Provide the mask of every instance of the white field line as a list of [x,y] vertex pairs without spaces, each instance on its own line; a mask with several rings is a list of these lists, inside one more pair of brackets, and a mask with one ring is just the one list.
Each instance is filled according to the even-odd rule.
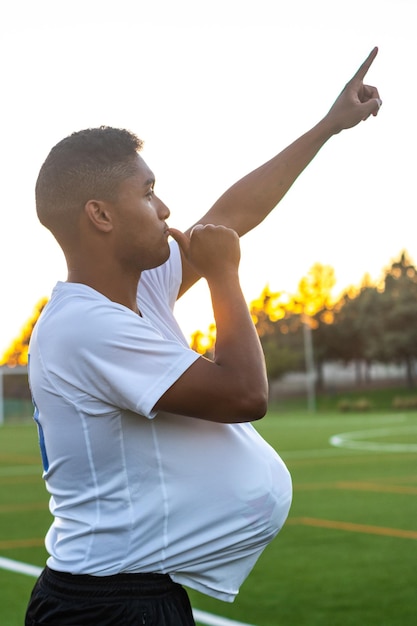
[[[199,623],[205,626],[253,626],[253,625],[232,620],[219,616],[214,615],[197,609],[193,609],[194,620]],[[15,561],[4,557],[0,557],[0,569],[3,569],[35,577],[38,577],[42,571],[42,568],[21,562]]]
[[[345,448],[345,455],[352,454],[352,450],[363,451],[367,451],[371,450],[391,452],[398,451],[402,452],[409,451],[415,451],[415,444],[411,444],[412,448],[406,450],[402,444],[391,444],[396,447],[391,450],[389,444],[359,443],[354,442],[350,445],[348,441],[348,436],[355,436],[360,433],[364,433],[364,437],[370,432],[375,433],[381,429],[374,429],[365,431],[357,431],[350,433],[342,433],[334,435],[328,440],[331,447],[327,448],[298,450],[280,451],[280,455],[284,460],[289,459],[317,458],[329,456],[340,456],[342,452],[341,448]],[[355,416],[350,416],[349,421],[353,423],[363,424],[365,419],[367,424],[395,424],[394,428],[404,428],[403,424],[407,422],[408,416],[404,414],[393,414],[364,418]],[[320,423],[328,423],[328,419],[326,418]],[[411,424],[411,429],[414,431],[415,426]],[[321,421],[314,418],[316,423]],[[405,424],[406,429],[410,427]],[[384,429],[387,433],[389,429]],[[401,446],[397,450],[396,446]]]
[[332,446],[358,450],[374,451],[381,452],[405,452],[417,452],[417,443],[387,443],[369,440],[370,439],[376,439],[394,435],[409,434],[413,435],[417,433],[417,425],[409,425],[407,426],[395,426],[386,428],[374,429],[370,429],[359,431],[355,431],[333,435],[328,441]]
[[[336,456],[340,457],[343,452],[333,447],[318,449],[310,449],[290,451],[280,451],[279,453],[283,460],[286,461],[292,459],[297,459],[320,458],[330,456]],[[351,452],[346,451],[344,456],[354,456]]]
[[15,561],[4,557],[0,557],[0,568],[3,569],[35,577],[39,576],[42,570],[42,568],[21,562]]

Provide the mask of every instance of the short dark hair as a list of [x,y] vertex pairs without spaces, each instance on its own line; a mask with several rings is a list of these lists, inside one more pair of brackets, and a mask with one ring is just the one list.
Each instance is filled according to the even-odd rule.
[[37,214],[42,224],[54,232],[64,229],[72,222],[76,214],[82,210],[88,200],[93,199],[111,201],[115,199],[120,183],[137,172],[137,154],[144,144],[136,135],[127,130],[103,126],[75,132],[53,147],[42,166],[39,173],[35,189]]

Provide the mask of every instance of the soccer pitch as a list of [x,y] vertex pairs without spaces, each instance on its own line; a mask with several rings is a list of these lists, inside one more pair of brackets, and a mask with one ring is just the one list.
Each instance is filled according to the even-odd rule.
[[[265,551],[233,604],[224,603],[190,591],[192,604],[198,614],[219,616],[223,619],[258,626],[404,626],[417,623],[417,603],[415,567],[417,542],[417,412],[349,414],[323,413],[279,413],[272,410],[256,426],[287,463],[293,477],[294,499],[289,518],[283,530]],[[35,425],[30,423],[6,424],[0,429],[0,557],[42,567],[46,557],[42,539],[51,520],[47,505],[48,498],[42,480]],[[34,581],[34,577],[0,568],[0,625],[5,626],[22,626],[26,604]]]

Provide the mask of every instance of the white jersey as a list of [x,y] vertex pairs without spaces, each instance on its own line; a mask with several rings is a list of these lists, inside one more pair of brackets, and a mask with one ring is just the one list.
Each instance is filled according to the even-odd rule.
[[54,519],[46,538],[49,566],[58,571],[99,576],[142,572],[169,573],[173,580],[220,599],[232,601],[265,546],[276,535],[286,519],[291,502],[291,480],[282,460],[249,423],[225,424],[155,412],[155,402],[200,356],[189,348],[172,312],[181,279],[181,264],[178,246],[173,242],[169,261],[159,268],[142,273],[137,302],[143,318],[83,284],[58,283],[33,332],[30,347],[29,373],[44,465],[44,477],[50,496],[50,509]]

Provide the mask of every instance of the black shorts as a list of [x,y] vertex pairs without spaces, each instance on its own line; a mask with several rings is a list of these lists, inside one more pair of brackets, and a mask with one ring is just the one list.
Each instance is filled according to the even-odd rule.
[[182,586],[173,582],[169,575],[153,574],[121,574],[104,577],[84,575],[74,575],[54,571],[46,567],[35,584],[26,613],[25,626],[195,626],[188,595]]

